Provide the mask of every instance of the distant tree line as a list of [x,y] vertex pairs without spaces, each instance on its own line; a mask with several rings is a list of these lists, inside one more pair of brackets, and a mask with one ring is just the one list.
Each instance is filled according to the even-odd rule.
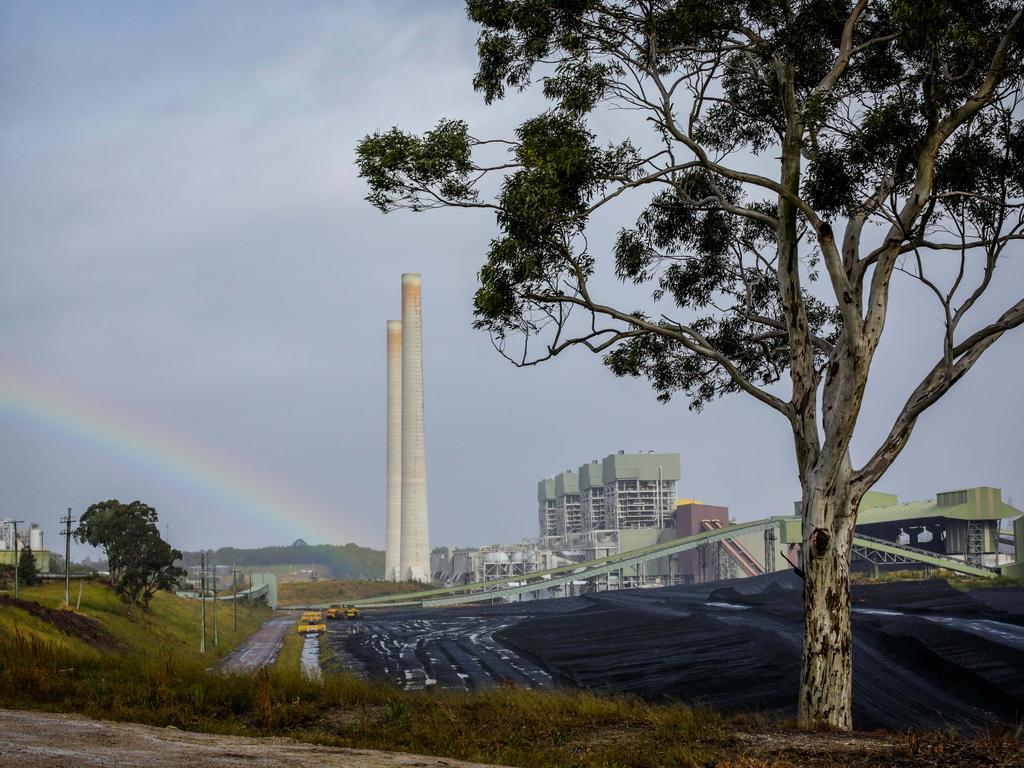
[[[235,565],[240,567],[277,566],[287,565],[302,566],[315,566],[328,569],[321,576],[342,579],[379,579],[384,577],[384,552],[352,543],[341,545],[323,544],[311,545],[300,539],[288,546],[271,546],[248,549],[229,547],[208,551],[215,563],[222,565]],[[199,565],[199,552],[184,552],[180,564],[186,568]]]

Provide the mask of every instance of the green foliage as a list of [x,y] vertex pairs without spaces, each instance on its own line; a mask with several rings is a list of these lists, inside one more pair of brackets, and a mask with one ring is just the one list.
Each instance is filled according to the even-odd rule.
[[[246,549],[223,547],[210,553],[213,562],[225,565],[230,564],[243,568],[305,565],[315,564],[326,567],[329,576],[340,579],[382,579],[384,572],[384,555],[382,551],[350,543],[343,545],[320,544],[312,545],[300,540],[289,546],[275,546]],[[181,557],[182,564],[187,567],[199,565],[200,552],[185,552]]]
[[[839,222],[864,218],[887,228],[913,190],[925,148],[938,141],[930,203],[898,237],[921,244],[951,232],[964,241],[998,242],[1008,229],[1008,201],[1024,195],[1024,132],[1015,100],[1024,80],[1019,33],[1013,36],[996,94],[946,138],[937,129],[980,89],[1018,6],[1008,0],[885,0],[868,3],[855,20],[850,58],[839,67],[840,41],[855,4],[849,0],[810,0],[795,4],[753,0],[696,0],[646,3],[603,0],[467,0],[468,17],[479,27],[476,87],[487,103],[538,86],[551,108],[524,120],[509,139],[472,139],[464,121],[444,120],[420,138],[396,129],[364,138],[357,149],[360,172],[369,185],[368,200],[382,211],[468,205],[494,209],[496,231],[479,272],[474,325],[492,334],[503,351],[512,337],[523,338],[523,356],[509,356],[518,364],[532,364],[579,343],[601,353],[613,374],[648,377],[663,400],[684,391],[694,408],[740,388],[739,379],[764,388],[787,377],[792,363],[791,326],[806,321],[814,370],[823,371],[843,332],[842,302],[863,305],[865,266],[849,257],[844,265],[854,291],[827,297],[809,285],[817,279],[823,245]],[[598,211],[627,196],[644,196],[635,224],[621,230],[612,250],[613,266],[591,251],[587,228]],[[635,311],[604,305],[591,289],[591,279],[614,273],[620,281],[650,288],[651,307]],[[778,279],[780,231],[795,232],[800,282],[788,306]],[[783,215],[776,180],[783,177],[778,164],[790,130],[797,153],[793,192],[803,205]],[[626,142],[599,135],[593,115],[616,107],[635,117]],[[483,196],[482,180],[494,172],[502,176],[492,201]],[[749,157],[777,168],[751,179]],[[543,335],[541,352],[531,352],[530,341]]]
[[472,168],[470,161],[470,140],[467,134],[467,124],[461,121],[441,121],[437,127],[420,138],[394,128],[384,133],[376,133],[363,139],[357,149],[357,162],[361,176],[369,180],[374,192],[366,199],[382,211],[405,205],[416,211],[446,203],[471,202],[478,197],[468,181]]
[[115,499],[94,504],[83,514],[74,535],[77,540],[103,549],[106,555],[111,576],[111,583],[128,607],[129,615],[140,600],[144,610],[148,609],[150,601],[156,592],[172,588],[185,572],[173,565],[182,555],[161,538],[157,525],[158,519],[156,510],[137,500],[125,505]]
[[26,545],[21,550],[19,554],[18,576],[20,583],[26,586],[31,586],[37,584],[41,581],[33,552],[30,546]]

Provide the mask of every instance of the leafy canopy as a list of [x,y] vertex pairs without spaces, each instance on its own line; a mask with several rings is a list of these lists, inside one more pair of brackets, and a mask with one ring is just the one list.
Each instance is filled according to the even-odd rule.
[[[577,345],[599,352],[615,375],[647,376],[663,400],[683,391],[697,410],[719,395],[744,390],[784,413],[797,429],[809,467],[817,458],[819,385],[854,408],[838,439],[844,453],[888,305],[890,283],[896,275],[920,281],[935,293],[947,322],[940,368],[913,394],[880,459],[884,465],[920,412],[951,386],[998,335],[1024,320],[1024,306],[1016,305],[981,335],[958,339],[957,327],[990,283],[1005,246],[1021,237],[1024,188],[1024,130],[1019,113],[1022,81],[1021,10],[1010,0],[616,0],[467,0],[468,18],[479,27],[476,87],[487,103],[538,87],[550,105],[505,137],[477,139],[462,120],[445,119],[421,136],[396,128],[365,137],[357,147],[357,164],[370,189],[367,199],[381,211],[458,207],[493,210],[497,231],[480,270],[474,321],[514,363],[529,366]],[[593,217],[627,199],[643,206],[634,222],[621,228],[613,244],[594,250],[586,234]],[[640,308],[618,306],[596,294],[597,276],[613,275],[625,285],[647,289]],[[606,126],[612,112],[636,117],[618,138]],[[773,394],[787,375],[794,384],[789,402]]]
[[160,537],[156,510],[137,500],[125,505],[114,499],[91,505],[81,518],[74,535],[76,540],[103,549],[107,558],[112,585],[128,606],[129,612],[141,601],[143,608],[148,610],[149,602],[156,591],[170,589],[185,572],[173,564],[181,558],[181,554]]

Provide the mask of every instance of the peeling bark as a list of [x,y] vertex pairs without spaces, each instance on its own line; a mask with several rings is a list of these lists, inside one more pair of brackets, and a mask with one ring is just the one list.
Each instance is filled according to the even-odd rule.
[[804,492],[804,636],[797,722],[803,729],[830,728],[848,730],[852,728],[852,647],[850,585],[849,568],[857,500],[850,493],[850,466],[848,457],[833,487],[827,491],[809,489]]

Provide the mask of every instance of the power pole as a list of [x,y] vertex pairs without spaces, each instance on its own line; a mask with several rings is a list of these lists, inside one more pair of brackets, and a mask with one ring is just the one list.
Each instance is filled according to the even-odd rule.
[[217,570],[216,561],[214,561],[212,577],[213,581],[213,587],[214,637],[214,646],[219,648],[218,623],[218,619],[219,609],[217,599]]
[[205,653],[206,647],[206,601],[205,597],[206,587],[206,555],[200,552],[200,580],[201,602],[201,638],[200,649],[201,653]]
[[232,600],[233,610],[233,630],[237,630],[237,568],[233,564],[232,573],[233,601]]
[[14,596],[16,600],[19,599],[19,566],[21,550],[18,539],[17,532],[17,524],[25,521],[19,520],[15,521],[8,521],[13,525],[14,543]]
[[65,573],[65,608],[70,609],[69,594],[70,568],[70,543],[72,531],[72,523],[77,519],[72,516],[72,508],[67,508],[67,515],[59,520],[66,527],[60,532],[65,536],[66,542]]

